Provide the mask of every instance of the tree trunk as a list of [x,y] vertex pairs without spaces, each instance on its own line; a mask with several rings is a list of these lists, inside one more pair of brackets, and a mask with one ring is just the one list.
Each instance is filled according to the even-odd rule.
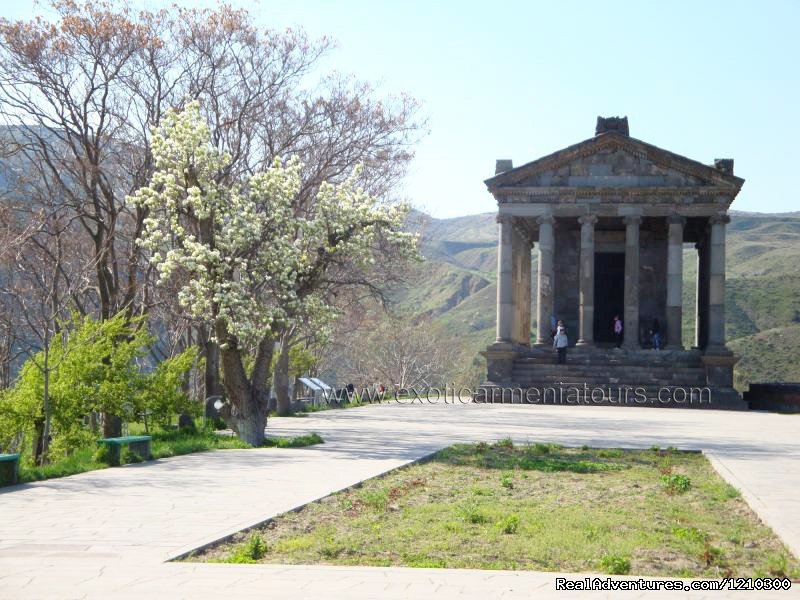
[[34,461],[34,464],[40,464],[43,451],[43,440],[44,418],[36,418],[34,422],[34,436],[32,442],[32,453]]
[[103,437],[107,438],[122,437],[122,418],[107,412],[103,412]]
[[39,466],[49,463],[49,444],[51,420],[51,413],[49,387],[50,379],[49,356],[49,349],[45,348],[45,368],[43,374],[43,407],[44,419],[42,433],[41,455],[39,458]]
[[221,413],[226,421],[242,440],[255,447],[263,445],[267,420],[267,397],[268,387],[267,383],[273,350],[272,337],[264,337],[259,345],[253,368],[252,377],[248,379],[242,360],[242,351],[238,346],[237,339],[227,335],[223,325],[218,325],[217,339],[226,340],[221,351],[221,363],[224,375],[224,384],[229,402]]
[[214,407],[214,403],[218,397],[223,395],[223,389],[219,374],[220,372],[220,354],[218,344],[212,340],[208,332],[204,331],[205,341],[202,348],[202,351],[205,358],[204,375],[205,397],[205,417],[210,418],[215,418],[219,416],[218,411]]
[[288,342],[285,338],[281,344],[275,367],[274,380],[275,393],[277,401],[277,415],[284,416],[291,414],[291,399],[289,393],[289,346]]

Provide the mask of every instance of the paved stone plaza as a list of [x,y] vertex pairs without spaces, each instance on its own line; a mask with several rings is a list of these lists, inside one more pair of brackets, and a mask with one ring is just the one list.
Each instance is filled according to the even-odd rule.
[[[433,406],[391,404],[315,414],[307,418],[272,419],[270,428],[272,435],[319,431],[327,443],[304,449],[229,450],[191,455],[8,488],[0,492],[0,599],[144,598],[423,598],[638,597],[642,594],[595,594],[555,592],[555,573],[310,566],[284,567],[280,566],[164,563],[170,558],[342,488],[414,460],[456,441],[494,440],[510,435],[517,441],[552,441],[567,445],[646,447],[653,445],[705,450],[722,475],[741,490],[749,503],[798,556],[800,549],[800,444],[798,417],[765,413],[663,410],[636,408],[440,404]],[[659,597],[695,597],[722,598],[737,594],[713,593],[695,595],[662,593]],[[800,597],[800,590],[772,594],[777,598]],[[234,513],[227,508],[228,502],[238,506]],[[739,597],[754,597],[752,593],[740,592]]]

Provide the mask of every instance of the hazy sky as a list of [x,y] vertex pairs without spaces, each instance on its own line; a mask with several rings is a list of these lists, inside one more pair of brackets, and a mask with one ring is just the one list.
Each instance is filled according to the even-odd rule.
[[[795,184],[800,162],[797,143],[800,138],[800,1],[592,2],[488,2],[274,1],[232,1],[251,10],[258,24],[276,28],[303,26],[312,36],[330,35],[340,44],[323,65],[378,83],[382,93],[406,92],[422,101],[431,131],[420,144],[402,195],[439,218],[494,210],[494,203],[481,181],[493,174],[495,158],[512,158],[516,166],[592,136],[597,116],[628,115],[632,136],[705,163],[724,157],[735,158],[735,173],[748,180],[732,208],[768,212],[800,210]],[[3,1],[0,13],[9,18],[23,18],[36,13],[33,0]],[[183,4],[210,5],[205,2],[177,1]]]

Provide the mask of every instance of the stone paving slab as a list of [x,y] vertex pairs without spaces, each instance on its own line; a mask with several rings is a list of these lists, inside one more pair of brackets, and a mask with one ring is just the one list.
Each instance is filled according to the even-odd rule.
[[[704,450],[722,475],[740,490],[757,513],[800,555],[800,417],[760,413],[609,407],[445,405],[401,405],[393,404],[313,414],[307,418],[272,419],[269,433],[282,436],[318,430],[327,443],[302,449],[230,450],[196,454],[8,488],[0,490],[0,598],[107,598],[112,591],[116,597],[192,598],[285,597],[431,597],[437,589],[436,597],[531,597],[533,589],[537,596],[576,597],[554,589],[554,573],[325,567],[279,567],[260,565],[163,564],[167,559],[414,460],[456,441],[495,440],[509,435],[517,441],[553,441],[568,445],[647,447],[655,445]],[[721,593],[670,596],[660,591],[660,597],[728,597]],[[795,590],[779,597],[800,597]]]

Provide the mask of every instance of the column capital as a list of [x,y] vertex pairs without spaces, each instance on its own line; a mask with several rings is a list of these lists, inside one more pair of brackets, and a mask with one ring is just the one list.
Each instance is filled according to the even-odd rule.
[[640,225],[642,221],[642,216],[638,215],[628,215],[623,218],[623,222],[627,225]]
[[687,220],[686,217],[680,215],[672,214],[667,219],[669,224],[678,224],[684,226]]
[[497,223],[507,225],[512,223],[513,219],[514,218],[510,215],[506,214],[497,214],[496,217],[496,221]]
[[583,226],[590,225],[594,225],[597,221],[598,217],[595,215],[583,215],[578,218],[578,222]]
[[536,223],[539,225],[547,224],[554,225],[555,223],[555,217],[551,215],[543,215],[537,218],[536,219]]
[[516,219],[513,222],[514,229],[525,241],[529,247],[533,247],[534,243],[534,239],[530,232],[524,224],[520,220]]
[[725,225],[731,222],[731,217],[727,214],[714,214],[709,219],[709,223],[712,225],[721,225],[719,224]]

